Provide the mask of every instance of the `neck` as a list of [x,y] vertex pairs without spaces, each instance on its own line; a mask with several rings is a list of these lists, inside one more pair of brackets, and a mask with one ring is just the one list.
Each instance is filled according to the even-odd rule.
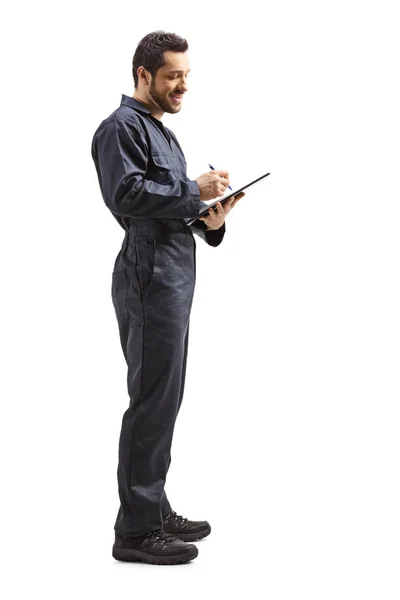
[[163,111],[156,105],[155,105],[150,96],[146,95],[139,91],[137,89],[132,97],[134,98],[143,104],[151,111],[151,115],[155,118],[161,121],[162,116],[164,115],[164,111]]

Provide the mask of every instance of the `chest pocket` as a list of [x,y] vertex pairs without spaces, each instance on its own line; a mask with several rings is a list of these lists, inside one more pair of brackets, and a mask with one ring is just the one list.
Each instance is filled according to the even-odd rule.
[[159,183],[164,183],[172,179],[176,174],[177,158],[173,153],[156,152],[152,152],[149,157],[147,177]]

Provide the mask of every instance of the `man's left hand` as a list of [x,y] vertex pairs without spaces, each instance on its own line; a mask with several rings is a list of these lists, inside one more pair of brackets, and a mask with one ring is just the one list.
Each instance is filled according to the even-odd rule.
[[232,197],[228,200],[223,205],[219,202],[215,205],[216,211],[212,208],[209,211],[207,216],[201,217],[198,219],[205,222],[209,230],[216,230],[220,228],[224,223],[225,219],[227,215],[230,211],[236,204],[246,193],[242,192]]

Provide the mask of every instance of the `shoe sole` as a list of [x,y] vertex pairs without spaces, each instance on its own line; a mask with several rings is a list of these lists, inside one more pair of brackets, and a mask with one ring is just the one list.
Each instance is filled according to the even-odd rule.
[[169,534],[173,535],[182,541],[189,542],[193,542],[204,538],[210,534],[211,532],[211,527],[210,527],[206,529],[206,530],[192,534],[178,533],[175,531],[164,530]]
[[113,545],[112,556],[117,560],[127,562],[142,562],[159,565],[165,565],[182,564],[192,560],[198,556],[198,549],[195,547],[184,554],[171,557],[160,557],[152,556],[139,550],[115,548]]

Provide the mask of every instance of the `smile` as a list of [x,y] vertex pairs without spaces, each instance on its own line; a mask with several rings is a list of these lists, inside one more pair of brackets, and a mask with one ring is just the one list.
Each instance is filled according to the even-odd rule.
[[180,104],[182,102],[183,94],[173,94],[172,96],[171,94],[172,101],[177,104]]

